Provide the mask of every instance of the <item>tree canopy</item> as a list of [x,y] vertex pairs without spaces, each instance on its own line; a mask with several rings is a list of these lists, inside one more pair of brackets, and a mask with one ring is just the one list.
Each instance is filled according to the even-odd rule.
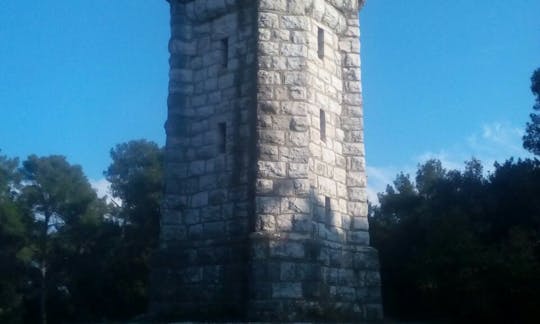
[[384,303],[386,314],[402,319],[431,320],[510,322],[525,322],[540,315],[540,228],[540,162],[531,160],[509,160],[502,164],[497,164],[493,173],[486,177],[482,173],[482,166],[478,160],[467,161],[464,171],[443,169],[439,160],[431,160],[419,166],[415,182],[411,182],[409,175],[399,174],[394,183],[379,195],[380,206],[373,206],[370,213],[372,242],[380,253]]
[[65,157],[57,155],[41,157],[31,155],[19,165],[19,160],[0,155],[0,265],[0,323],[95,322],[105,320],[126,320],[144,312],[146,308],[150,251],[157,245],[162,176],[162,150],[154,143],[141,140],[117,145],[111,152],[113,162],[105,173],[112,185],[112,195],[121,203],[115,205],[97,197],[80,166],[70,164]]
[[525,134],[523,138],[523,144],[524,148],[528,150],[532,153],[536,155],[540,155],[540,69],[537,69],[533,74],[531,78],[531,90],[535,98],[535,103],[533,107],[534,112],[530,114],[530,120],[526,126],[526,130]]
[[28,265],[31,257],[31,253],[27,237],[29,233],[29,220],[19,207],[16,198],[15,192],[19,184],[19,176],[17,171],[18,163],[18,159],[10,159],[5,156],[0,156],[0,272],[0,322],[16,322],[22,320],[23,311],[24,285],[24,270]]

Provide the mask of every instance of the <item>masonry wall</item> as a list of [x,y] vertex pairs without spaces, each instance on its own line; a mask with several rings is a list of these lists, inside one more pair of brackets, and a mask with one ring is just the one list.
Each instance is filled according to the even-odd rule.
[[379,319],[382,315],[377,252],[369,247],[362,114],[359,43],[358,0],[171,0],[170,83],[169,88],[166,155],[166,183],[161,229],[161,247],[156,255],[152,281],[151,312],[162,315],[161,319],[282,321],[362,321]]
[[165,173],[166,184],[161,223],[160,249],[156,256],[153,274],[152,311],[176,318],[237,318],[243,315],[246,293],[247,238],[253,206],[251,170],[250,163],[253,159],[253,109],[255,102],[255,53],[256,35],[254,6],[251,1],[198,1],[171,1],[170,80],[169,87]]
[[252,235],[252,271],[250,287],[250,310],[252,318],[263,318],[280,321],[297,320],[314,320],[353,321],[379,318],[382,313],[380,305],[380,283],[376,252],[369,247],[367,212],[360,75],[358,8],[350,8],[358,2],[314,1],[261,1],[259,3],[258,84],[257,129],[258,137],[256,214],[255,231]]

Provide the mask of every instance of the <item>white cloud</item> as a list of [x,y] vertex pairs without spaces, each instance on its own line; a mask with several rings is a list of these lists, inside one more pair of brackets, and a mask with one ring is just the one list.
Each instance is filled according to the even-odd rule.
[[524,129],[513,126],[507,123],[494,122],[489,124],[483,124],[481,132],[472,135],[468,138],[467,143],[472,150],[479,152],[479,155],[483,155],[492,160],[504,160],[511,156],[517,156],[521,157],[529,155],[522,147],[522,137],[524,133]]
[[400,168],[390,167],[386,167],[368,166],[366,169],[368,182],[367,193],[369,201],[373,203],[378,204],[377,193],[384,192],[387,185],[392,183],[396,176],[400,171],[407,171],[398,169]]
[[531,157],[531,155],[521,147],[524,130],[508,123],[494,122],[483,124],[479,130],[467,137],[462,142],[458,142],[449,148],[441,149],[436,153],[432,152],[428,152],[421,154],[417,157],[418,162],[422,163],[431,158],[438,158],[446,169],[463,169],[465,161],[469,160],[473,157],[481,161],[486,171],[492,171],[494,162],[502,162],[511,157],[522,158]]
[[366,189],[367,197],[369,201],[370,202],[376,205],[379,205],[378,196],[377,197],[378,192],[380,192],[383,190],[378,190],[368,185],[368,186]]
[[99,198],[101,198],[106,197],[108,202],[113,202],[117,204],[117,205],[121,205],[121,200],[113,198],[111,191],[111,184],[104,178],[100,179],[90,179],[89,181],[92,187],[96,192]]
[[102,198],[106,196],[110,196],[111,194],[110,187],[110,183],[104,178],[96,180],[94,179],[90,179],[90,183],[92,187],[96,192],[98,196],[98,197]]
[[524,129],[504,122],[493,122],[483,124],[479,130],[450,146],[433,151],[423,152],[412,158],[410,163],[400,165],[386,166],[378,166],[370,165],[367,167],[368,183],[368,196],[371,202],[379,202],[376,198],[376,193],[384,191],[387,185],[392,183],[398,173],[402,172],[410,174],[413,178],[416,173],[417,165],[425,162],[430,159],[438,159],[446,169],[455,169],[462,170],[464,166],[464,162],[474,157],[482,162],[485,172],[493,171],[494,161],[503,162],[511,157],[520,158],[533,157],[521,147]]
[[447,169],[461,169],[465,160],[471,158],[458,158],[455,155],[444,150],[440,150],[438,153],[432,152],[426,152],[420,155],[416,158],[417,164],[422,164],[429,160],[434,159],[441,161],[441,164]]

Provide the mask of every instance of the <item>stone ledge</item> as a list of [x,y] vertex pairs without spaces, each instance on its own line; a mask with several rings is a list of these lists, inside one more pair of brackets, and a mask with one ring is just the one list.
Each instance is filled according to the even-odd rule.
[[[203,21],[213,19],[229,13],[234,9],[243,9],[242,6],[247,8],[246,3],[250,3],[252,1],[240,0],[165,0],[172,5],[175,3],[193,6],[186,9],[190,21]],[[335,9],[343,14],[347,14],[351,12],[358,12],[363,6],[365,2],[364,0],[304,0],[306,9],[319,5],[321,1],[326,1]],[[294,0],[286,0],[285,5],[289,2],[296,1]],[[277,0],[268,0],[272,2]]]
[[[252,1],[248,0],[167,0],[171,5],[178,4],[186,5],[185,9],[185,13],[187,17],[187,20],[194,22],[202,22],[214,19],[240,9],[250,8]],[[250,3],[250,6],[245,5]]]

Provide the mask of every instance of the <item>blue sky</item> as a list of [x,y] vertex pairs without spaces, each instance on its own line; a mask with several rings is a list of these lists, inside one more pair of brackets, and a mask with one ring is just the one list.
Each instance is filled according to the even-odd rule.
[[474,156],[483,161],[488,170],[495,160],[501,161],[511,156],[528,156],[521,146],[521,136],[533,103],[533,97],[530,91],[530,77],[534,69],[540,67],[540,1],[530,0],[503,1],[499,0],[457,0],[453,1],[433,0],[411,0],[405,1],[371,0],[361,13],[365,130],[369,183],[373,190],[380,190],[401,170],[414,173],[417,164],[431,157],[438,157],[449,168],[461,167],[464,161]]
[[147,138],[163,144],[168,74],[168,5],[166,1],[130,0],[94,0],[90,1],[56,0],[39,1],[1,0],[0,5],[0,148],[4,154],[23,158],[32,153],[40,155],[57,154],[66,155],[71,163],[81,164],[89,178],[99,179],[109,164],[109,151],[115,144],[138,138]]
[[[366,142],[369,183],[372,191],[379,191],[401,170],[413,172],[417,164],[431,157],[438,157],[449,167],[458,167],[471,156],[479,157],[487,166],[511,156],[527,156],[521,148],[520,138],[534,100],[529,90],[530,75],[540,64],[540,0],[518,0],[511,2],[499,0],[406,0],[369,0],[361,14],[362,38],[362,59]],[[163,145],[168,71],[168,3],[164,0],[97,0],[87,1],[59,0],[37,1],[3,0],[0,4],[0,147],[2,154],[24,158],[32,152],[39,155],[58,154],[66,155],[71,163],[81,164],[89,178],[97,182],[110,162],[108,152],[114,145],[131,139],[146,138]]]

